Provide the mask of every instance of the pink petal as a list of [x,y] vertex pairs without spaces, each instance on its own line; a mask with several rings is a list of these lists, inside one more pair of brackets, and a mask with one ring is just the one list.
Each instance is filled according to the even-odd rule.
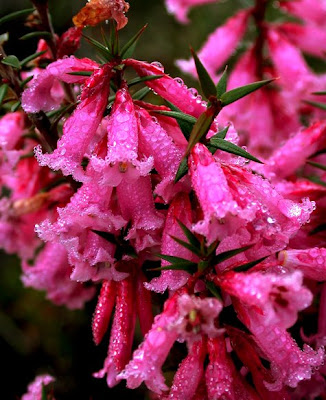
[[[227,20],[225,24],[215,30],[208,38],[208,39],[202,48],[198,53],[198,57],[204,65],[211,76],[215,76],[216,72],[222,67],[232,54],[241,40],[247,27],[248,18],[251,13],[247,10],[242,10]],[[195,64],[192,58],[188,61],[184,60],[178,60],[177,64],[182,71],[197,77]]]
[[22,106],[25,111],[29,113],[35,113],[41,111],[49,111],[54,109],[59,106],[61,99],[53,97],[51,90],[57,79],[67,83],[80,83],[85,81],[88,77],[75,75],[69,75],[70,72],[88,71],[92,71],[98,67],[98,64],[87,58],[82,59],[78,59],[72,56],[73,57],[62,59],[52,63],[33,80],[31,86],[23,92],[22,99]]
[[215,0],[166,0],[166,7],[169,13],[174,14],[178,21],[182,23],[186,23],[189,22],[187,16],[187,14],[190,8],[195,6],[213,2]]
[[163,67],[155,62],[151,64],[144,62],[131,59],[128,59],[123,61],[128,66],[133,67],[139,76],[162,75],[164,77],[154,80],[146,82],[144,83],[160,96],[174,104],[183,112],[197,117],[206,110],[206,104],[203,104],[199,96],[194,95],[193,89],[188,89],[178,77],[174,79],[165,73]]
[[110,66],[106,65],[94,73],[87,81],[83,90],[80,103],[77,108],[71,116],[65,123],[63,129],[63,135],[58,142],[57,148],[52,154],[42,154],[40,146],[35,148],[35,154],[41,167],[46,165],[55,170],[61,170],[64,175],[73,175],[76,180],[80,180],[84,174],[81,164],[83,158],[94,136],[103,117],[103,113],[107,104],[107,100],[110,88],[109,83],[111,72]]

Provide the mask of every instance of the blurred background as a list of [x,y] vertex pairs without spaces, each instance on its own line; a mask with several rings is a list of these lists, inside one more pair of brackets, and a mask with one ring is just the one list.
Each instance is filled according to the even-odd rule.
[[[15,257],[0,253],[0,348],[4,369],[1,375],[1,398],[6,400],[19,399],[26,390],[27,385],[37,374],[50,373],[55,377],[54,394],[58,400],[87,400],[114,399],[121,395],[129,399],[146,399],[144,388],[134,391],[130,391],[124,388],[124,382],[110,391],[105,381],[92,378],[92,373],[100,369],[106,356],[109,335],[98,348],[93,344],[91,334],[91,321],[96,299],[89,303],[83,311],[70,311],[62,307],[55,306],[46,300],[43,293],[23,288],[20,278],[20,262]],[[129,23],[121,33],[121,41],[127,40],[147,22],[149,25],[135,52],[136,58],[152,61],[160,61],[165,67],[165,71],[173,76],[180,76],[188,85],[197,86],[195,80],[183,76],[173,63],[178,58],[189,58],[189,44],[198,49],[207,36],[211,32],[238,8],[250,4],[250,1],[229,0],[198,7],[190,12],[191,23],[187,25],[179,25],[166,11],[163,0],[148,1],[144,0],[130,1]],[[10,41],[5,47],[7,54],[16,54],[21,60],[36,50],[36,41],[22,42],[19,37],[31,31],[20,22],[12,22],[1,27],[1,32],[10,31]],[[72,25],[71,18],[85,5],[85,1],[50,0],[50,7],[56,32],[60,34]],[[16,10],[32,7],[28,0],[2,1],[0,3],[0,17]],[[93,51],[87,43],[83,42],[78,56],[94,56]],[[87,35],[98,36],[98,31],[94,28],[88,30]]]

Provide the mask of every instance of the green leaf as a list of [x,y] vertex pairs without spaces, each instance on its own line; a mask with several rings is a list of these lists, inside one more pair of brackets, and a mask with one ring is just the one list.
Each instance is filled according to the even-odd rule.
[[225,139],[227,133],[229,129],[229,126],[226,127],[220,131],[215,135],[210,138],[210,140],[215,139]]
[[257,260],[249,262],[232,269],[232,271],[239,272],[244,272],[248,271],[248,270],[256,265],[257,265],[269,257],[268,255]]
[[20,63],[18,58],[14,55],[10,55],[6,57],[1,61],[1,62],[6,65],[10,66],[17,69],[20,69]]
[[175,118],[182,132],[187,140],[189,140],[191,131],[193,130],[194,125],[197,121],[196,118],[188,114],[186,114],[182,112],[175,111],[159,110],[152,110],[151,112],[157,113],[166,116],[170,117]]
[[200,249],[197,248],[191,244],[180,239],[174,236],[170,235],[169,235],[171,238],[182,246],[189,250],[193,253],[199,256],[200,258],[202,255]]
[[9,86],[7,84],[3,84],[2,86],[1,84],[0,91],[0,105],[1,105],[5,97]]
[[326,223],[324,223],[319,225],[309,232],[309,236],[315,235],[316,234],[320,232],[322,232],[326,230]]
[[324,187],[326,187],[326,182],[322,181],[318,176],[308,176],[305,178],[312,182],[320,185]]
[[34,77],[32,74],[31,76],[27,77],[27,78],[20,82],[20,87],[23,88],[25,87],[27,83],[31,81]]
[[159,254],[154,254],[158,257],[166,261],[173,263],[189,263],[196,264],[189,260],[179,257],[162,254],[158,253]]
[[103,231],[93,230],[92,228],[92,232],[93,232],[107,241],[114,244],[118,243],[116,241],[116,240],[115,236],[111,233]]
[[45,387],[45,386],[42,382],[42,389],[41,396],[41,400],[47,400],[47,395]]
[[132,98],[135,100],[141,100],[146,97],[146,95],[150,93],[151,91],[151,89],[147,87],[145,87],[141,89],[132,95]]
[[97,49],[100,53],[100,54],[104,56],[105,60],[110,61],[114,58],[109,49],[102,44],[96,40],[88,36],[84,35],[83,36],[84,38]]
[[316,162],[311,161],[307,161],[307,165],[308,164],[314,167],[315,167],[324,171],[326,171],[326,165],[321,164]]
[[52,36],[50,32],[46,31],[38,31],[36,32],[31,32],[20,37],[19,39],[22,40],[27,40],[33,38],[45,37],[49,37],[50,38]]
[[186,237],[191,245],[198,249],[200,249],[201,245],[200,241],[198,239],[195,235],[183,222],[178,219],[177,218],[177,222]]
[[303,102],[317,108],[324,110],[326,110],[326,103],[322,103],[308,100],[303,100]]
[[217,92],[215,85],[213,81],[203,64],[202,64],[195,51],[191,48],[191,52],[194,59],[197,72],[200,84],[201,87],[203,92],[207,99],[208,99],[212,96],[216,96]]
[[93,71],[77,71],[75,72],[69,72],[68,75],[81,76],[91,76],[93,73]]
[[188,173],[188,161],[186,156],[185,158],[183,158],[181,162],[177,171],[175,179],[174,178],[174,183],[176,183],[184,176]]
[[240,147],[232,143],[222,139],[214,137],[210,139],[210,144],[208,147],[211,153],[214,154],[217,149],[225,151],[229,153],[237,155],[245,158],[255,162],[263,164],[264,163]]
[[207,281],[206,284],[207,289],[212,293],[214,297],[215,297],[219,300],[221,300],[221,295],[219,289],[213,282],[209,281]]
[[165,75],[150,75],[152,76],[138,77],[129,81],[128,83],[128,87],[130,87],[143,82],[154,80],[158,79],[164,76]]
[[28,63],[41,56],[47,52],[46,50],[42,51],[41,51],[33,54],[27,57],[20,62],[21,67],[23,67],[28,64]]
[[1,18],[0,19],[0,25],[9,22],[18,18],[26,16],[30,14],[36,10],[33,8],[28,8],[30,9],[26,9],[14,12],[7,15]]
[[110,38],[109,42],[110,44],[109,48],[111,53],[113,56],[117,56],[119,53],[119,38],[117,28],[117,24],[115,20],[111,19],[110,22]]
[[275,80],[276,79],[270,79],[268,80],[264,80],[256,82],[243,86],[234,89],[224,93],[221,97],[220,99],[223,107],[232,103],[242,98],[259,89]]
[[174,270],[183,270],[188,272],[191,274],[195,272],[197,268],[197,265],[198,264],[189,262],[188,264],[184,263],[174,263],[170,265],[156,268],[148,269],[150,271],[155,271]]
[[131,57],[134,51],[138,41],[141,36],[146,29],[148,25],[149,24],[146,24],[122,47],[120,54],[121,58],[127,58]]
[[21,105],[21,101],[16,101],[18,102],[13,103],[11,107],[11,111],[14,112],[18,110]]
[[216,95],[218,99],[220,99],[222,95],[226,92],[227,86],[227,66],[226,66],[222,75],[219,81],[216,86]]
[[224,261],[247,250],[253,246],[251,245],[240,248],[223,252],[213,257],[212,262],[213,265],[215,265]]
[[312,92],[313,95],[326,95],[326,91],[318,91],[316,92]]
[[191,150],[196,144],[200,142],[202,138],[206,136],[216,115],[212,110],[208,109],[203,113],[202,113],[196,122],[193,128],[189,139],[188,144],[185,155],[187,156],[190,154]]
[[218,241],[220,240],[217,240],[213,242],[206,250],[206,256],[208,257],[212,255],[216,250],[216,249],[220,242]]

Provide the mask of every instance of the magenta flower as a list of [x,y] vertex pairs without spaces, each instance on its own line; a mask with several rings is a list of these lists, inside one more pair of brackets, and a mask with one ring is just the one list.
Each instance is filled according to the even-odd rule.
[[168,12],[175,15],[179,22],[183,23],[187,23],[188,22],[187,15],[189,9],[194,6],[212,2],[215,0],[166,0],[166,5]]

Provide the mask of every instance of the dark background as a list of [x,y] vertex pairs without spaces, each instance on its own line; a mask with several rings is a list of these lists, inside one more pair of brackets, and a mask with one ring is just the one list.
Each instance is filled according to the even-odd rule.
[[[129,399],[146,399],[144,390],[127,391],[124,387],[124,383],[109,391],[105,381],[92,378],[91,374],[101,368],[106,355],[109,335],[105,338],[104,343],[97,347],[93,344],[91,336],[91,320],[96,301],[89,302],[83,311],[70,311],[53,305],[45,299],[45,294],[31,289],[26,289],[21,285],[19,259],[0,253],[0,351],[3,369],[1,376],[1,398],[6,400],[17,399],[26,391],[27,384],[39,373],[49,373],[56,377],[54,392],[57,400],[115,399],[122,396]],[[190,13],[191,25],[179,25],[166,11],[162,0],[147,1],[141,0],[130,0],[129,23],[121,33],[122,42],[127,39],[146,23],[150,24],[137,48],[135,57],[152,61],[159,61],[165,65],[165,70],[172,75],[182,77],[188,85],[196,85],[195,81],[182,75],[174,65],[175,58],[189,58],[189,43],[197,50],[206,37],[210,33],[240,6],[248,5],[248,1],[232,0],[198,7]],[[35,51],[36,41],[22,42],[17,38],[31,31],[20,23],[11,23],[0,28],[0,34],[9,31],[11,40],[5,47],[7,54],[16,54],[20,60]],[[60,34],[71,26],[71,17],[84,5],[86,1],[49,0],[55,29]],[[10,12],[31,7],[31,2],[20,0],[8,1],[0,0],[0,17]],[[92,49],[84,42],[78,55],[92,56]],[[88,29],[87,35],[98,35],[97,29]]]

